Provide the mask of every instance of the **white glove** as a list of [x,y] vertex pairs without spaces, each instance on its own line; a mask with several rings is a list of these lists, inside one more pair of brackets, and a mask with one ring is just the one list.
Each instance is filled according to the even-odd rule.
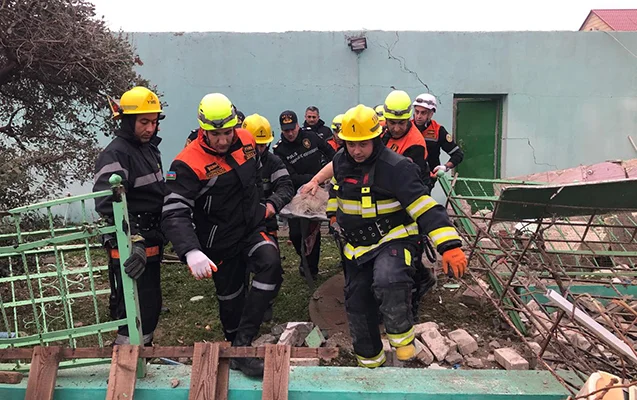
[[440,165],[436,167],[435,167],[433,171],[434,175],[435,174],[440,171],[444,172],[443,173],[448,171],[448,169],[446,165]]
[[186,253],[186,257],[187,263],[190,269],[193,276],[197,279],[210,278],[212,275],[212,271],[217,272],[217,267],[202,251],[194,249]]

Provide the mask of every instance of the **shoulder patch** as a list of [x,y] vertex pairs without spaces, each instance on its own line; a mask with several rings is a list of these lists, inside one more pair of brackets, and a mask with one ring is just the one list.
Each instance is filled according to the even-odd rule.
[[448,142],[452,142],[453,140],[452,136],[449,132],[448,134],[447,132],[446,139]]
[[166,176],[166,180],[176,180],[176,178],[177,176],[175,171],[167,171]]
[[302,141],[303,146],[307,149],[309,149],[311,146],[311,142],[308,138],[304,138]]
[[226,172],[225,168],[220,165],[216,162],[212,162],[214,163],[205,166],[206,176],[209,179],[215,176],[218,176],[223,174]]

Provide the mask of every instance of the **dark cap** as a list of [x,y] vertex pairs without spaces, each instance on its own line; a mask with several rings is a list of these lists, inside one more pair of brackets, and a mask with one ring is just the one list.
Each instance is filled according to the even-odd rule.
[[297,116],[295,112],[290,110],[287,110],[282,112],[279,118],[279,119],[281,130],[288,130],[293,129],[297,126],[298,122],[298,120]]

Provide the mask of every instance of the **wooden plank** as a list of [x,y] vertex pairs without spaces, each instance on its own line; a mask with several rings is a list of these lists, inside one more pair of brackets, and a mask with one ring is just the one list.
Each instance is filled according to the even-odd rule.
[[[219,360],[219,363],[217,375],[216,400],[228,400],[229,382],[229,376],[230,366],[229,368],[230,358],[224,358]],[[220,342],[219,345],[220,350],[225,349],[230,347],[230,342]]]
[[[157,347],[144,347],[140,349],[139,356],[145,358],[157,358],[161,357],[172,358],[178,358],[183,357],[192,358],[194,350],[193,346],[186,346],[164,347],[159,346]],[[112,357],[112,347],[96,348],[66,348],[62,350],[61,355],[62,359],[110,358]],[[338,348],[314,348],[296,347],[291,349],[291,358],[315,358],[330,359],[338,356],[339,352]],[[254,357],[263,358],[265,355],[265,347],[230,347],[220,349],[220,358],[239,358]],[[33,348],[9,348],[7,349],[0,349],[0,360],[11,360],[32,359]]]
[[137,376],[137,367],[140,350],[139,345],[115,345],[112,351],[112,359],[107,389],[106,400],[133,399],[134,395],[135,387]]
[[189,394],[189,400],[214,400],[216,395],[219,360],[219,343],[195,343],[194,350],[190,389]]
[[0,371],[0,383],[3,384],[17,384],[21,382],[23,377],[23,374],[19,372],[7,371]]
[[61,348],[57,346],[46,347],[38,346],[33,349],[33,356],[26,389],[25,400],[52,400],[53,396],[60,358]]
[[289,373],[290,365],[291,347],[287,345],[278,345],[266,344],[265,349],[264,376],[263,381],[262,400],[288,400]]

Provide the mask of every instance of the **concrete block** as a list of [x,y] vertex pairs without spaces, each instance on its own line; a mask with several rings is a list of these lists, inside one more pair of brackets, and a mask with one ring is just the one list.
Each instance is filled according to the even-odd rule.
[[307,347],[316,348],[321,347],[322,345],[325,341],[325,339],[321,331],[318,327],[314,327],[314,329],[305,337],[305,341],[304,341],[307,346]]
[[266,345],[267,344],[276,344],[277,342],[277,337],[271,334],[265,334],[255,340],[252,344],[253,347],[261,347]]
[[430,350],[438,361],[443,361],[449,352],[451,347],[448,343],[448,339],[442,336],[438,330],[434,328],[431,328],[423,333],[421,336],[423,342]]
[[419,337],[426,331],[433,328],[434,329],[439,329],[439,325],[437,323],[433,322],[426,322],[414,325],[414,331],[415,337]]
[[531,349],[535,355],[539,355],[539,354],[541,350],[541,346],[539,343],[531,341],[532,342],[528,342],[528,345]]
[[320,362],[319,358],[291,358],[290,361],[290,366],[319,366]]
[[458,329],[453,331],[448,334],[449,338],[456,343],[458,348],[458,352],[463,355],[469,355],[478,350],[479,347],[477,342],[468,332],[463,329]]
[[481,359],[473,357],[469,357],[465,359],[466,363],[466,365],[472,368],[477,369],[483,369],[484,367],[484,363]]
[[430,365],[434,360],[434,356],[428,348],[419,340],[415,338],[414,345],[416,349],[416,356],[422,364],[426,365]]
[[507,370],[529,370],[529,362],[520,355],[512,348],[502,348],[494,351],[495,359],[498,363]]

